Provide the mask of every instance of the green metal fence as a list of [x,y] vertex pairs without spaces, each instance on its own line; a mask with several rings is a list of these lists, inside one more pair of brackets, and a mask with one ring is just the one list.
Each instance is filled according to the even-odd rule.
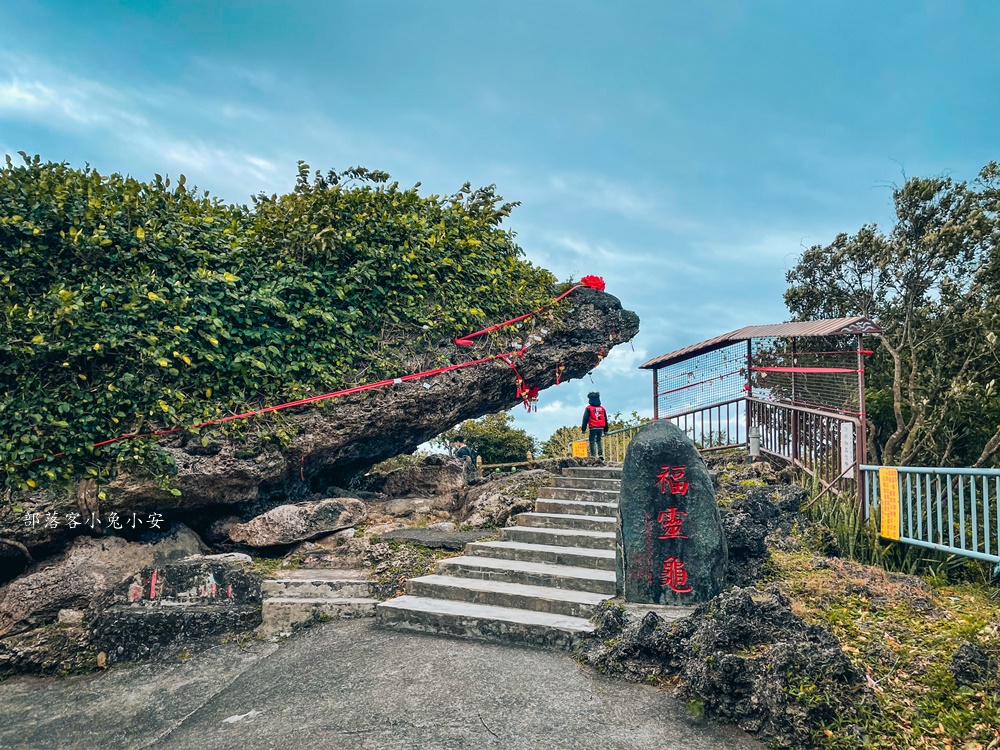
[[619,463],[623,462],[628,445],[633,436],[638,432],[642,425],[631,427],[610,431],[604,435],[604,450],[605,460],[609,462]]
[[[862,465],[865,504],[869,515],[877,525],[883,518],[882,510],[887,511],[891,529],[888,534],[883,526],[883,535],[890,539],[897,528],[899,541],[928,548],[993,562],[1000,562],[1000,469],[959,469],[916,467],[886,467]],[[898,498],[895,509],[882,507],[883,497],[893,503],[893,494]],[[880,485],[883,479],[896,477],[896,489]]]

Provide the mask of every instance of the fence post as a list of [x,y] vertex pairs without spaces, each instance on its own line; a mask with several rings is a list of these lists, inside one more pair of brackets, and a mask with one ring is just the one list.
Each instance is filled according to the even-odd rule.
[[855,471],[859,510],[862,522],[867,520],[867,511],[864,492],[865,474],[861,471],[860,466],[867,463],[867,442],[866,437],[867,431],[864,362],[864,351],[862,347],[862,334],[857,334],[857,357],[859,400],[859,423],[856,430]]

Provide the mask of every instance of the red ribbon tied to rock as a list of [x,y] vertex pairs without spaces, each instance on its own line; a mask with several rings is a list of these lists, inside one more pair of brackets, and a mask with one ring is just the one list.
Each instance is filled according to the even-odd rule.
[[[164,436],[180,432],[187,429],[208,427],[274,412],[293,407],[302,406],[337,397],[410,381],[493,361],[499,359],[505,362],[513,369],[518,381],[517,397],[523,400],[526,408],[531,410],[538,398],[539,390],[536,386],[529,386],[514,366],[511,357],[522,356],[529,344],[525,343],[519,351],[493,355],[470,361],[366,384],[228,416],[192,425],[188,428],[178,427],[147,432],[127,434],[94,443],[93,448],[136,438]],[[453,340],[458,346],[472,346],[476,337],[511,325],[545,311],[578,289],[588,287],[601,291],[605,291],[605,282],[601,277],[588,275],[581,278],[581,282],[557,297],[547,305],[523,315]],[[304,481],[304,454],[300,459],[300,475]],[[32,464],[46,460],[47,456],[31,460]],[[49,456],[56,457],[64,454],[60,452]],[[557,371],[557,384],[562,373]]]
[[454,344],[460,346],[471,346],[475,343],[473,339],[516,323],[545,311],[578,289],[588,287],[601,291],[605,291],[605,283],[602,277],[591,275],[583,276],[580,284],[575,285],[554,299],[551,303],[531,312],[475,332],[453,339]]

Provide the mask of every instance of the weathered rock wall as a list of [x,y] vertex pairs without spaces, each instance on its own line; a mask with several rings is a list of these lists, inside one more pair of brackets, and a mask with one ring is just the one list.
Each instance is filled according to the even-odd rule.
[[[138,476],[121,475],[103,489],[107,498],[98,501],[96,485],[86,482],[62,494],[43,490],[16,494],[0,505],[0,537],[32,549],[48,543],[64,544],[82,531],[25,523],[26,514],[37,513],[42,520],[51,512],[64,519],[66,513],[95,513],[103,519],[110,513],[190,511],[197,508],[252,502],[267,498],[290,498],[293,502],[333,485],[344,486],[350,478],[382,460],[410,451],[461,421],[510,408],[519,402],[514,374],[508,365],[498,360],[428,378],[343,397],[325,405],[282,412],[293,422],[294,435],[288,448],[248,456],[240,443],[217,438],[207,451],[198,440],[181,435],[165,437],[160,444],[178,466],[172,484],[181,494],[175,495]],[[555,384],[557,367],[562,366],[561,380],[583,377],[617,344],[630,340],[638,331],[638,318],[611,295],[584,287],[566,299],[556,321],[548,325],[543,342],[530,347],[515,364],[526,382],[543,390]],[[440,358],[456,364],[487,354],[482,345],[471,348],[448,345],[441,347]]]

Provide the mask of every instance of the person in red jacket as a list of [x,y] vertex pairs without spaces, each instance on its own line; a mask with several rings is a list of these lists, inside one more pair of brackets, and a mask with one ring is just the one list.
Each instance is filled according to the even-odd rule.
[[589,392],[588,397],[589,404],[584,413],[581,428],[585,434],[589,428],[589,456],[598,457],[603,460],[603,436],[607,428],[607,411],[601,404],[599,392]]

